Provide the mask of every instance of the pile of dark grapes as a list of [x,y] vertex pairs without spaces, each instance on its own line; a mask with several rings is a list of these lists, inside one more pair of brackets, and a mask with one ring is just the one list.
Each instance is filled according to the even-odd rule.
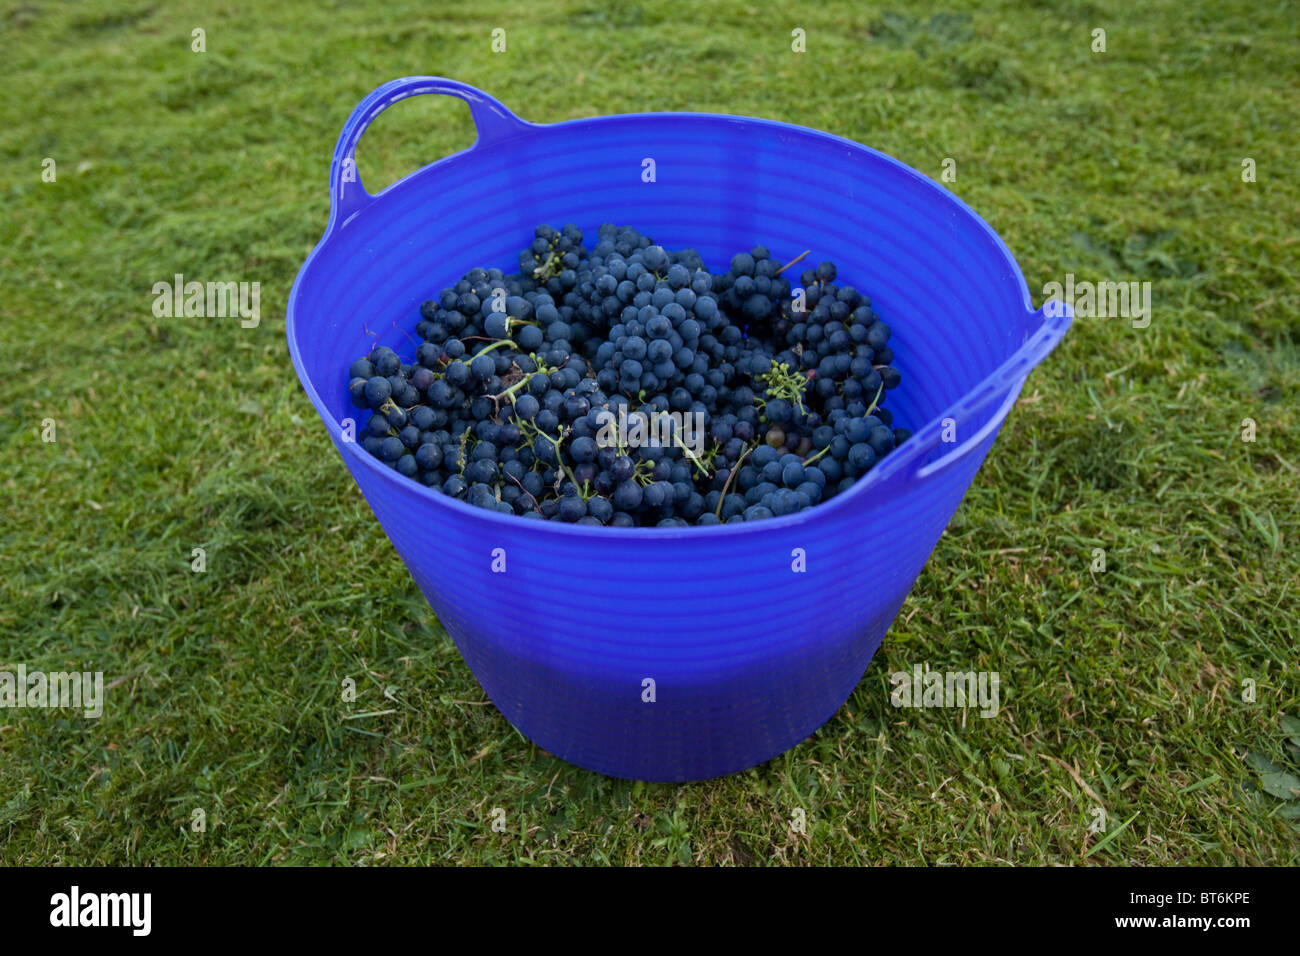
[[796,289],[764,246],[734,256],[726,273],[710,273],[695,250],[667,251],[633,229],[605,224],[590,250],[577,226],[539,226],[515,273],[477,267],[420,309],[419,345],[410,364],[384,346],[351,364],[349,389],[353,405],[370,413],[360,436],[366,450],[403,475],[476,506],[525,517],[614,526],[685,526],[749,521],[800,512],[845,490],[910,435],[881,403],[898,382],[888,328],[872,309],[870,300],[850,285],[838,285],[831,261],[802,272]]

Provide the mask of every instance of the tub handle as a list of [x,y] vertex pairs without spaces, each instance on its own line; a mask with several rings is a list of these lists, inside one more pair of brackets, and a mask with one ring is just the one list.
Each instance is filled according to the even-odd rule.
[[[1011,385],[1001,406],[975,434],[965,439],[955,448],[937,460],[926,464],[917,469],[915,477],[919,480],[923,480],[946,469],[984,441],[993,431],[997,430],[1017,400],[1027,378],[1023,377]],[[966,415],[976,414],[999,393],[993,390],[986,398],[967,410]]]
[[469,85],[447,78],[432,76],[411,76],[392,80],[375,89],[360,102],[344,124],[335,148],[330,173],[331,214],[328,232],[342,227],[376,197],[364,189],[356,173],[355,150],[362,135],[373,120],[390,105],[409,97],[424,94],[440,94],[454,96],[468,103],[477,131],[477,139],[469,148],[496,143],[515,135],[531,125],[515,115],[496,99]]
[[[864,482],[879,486],[894,480],[909,481],[926,479],[943,471],[967,455],[999,427],[1017,399],[1030,371],[1061,341],[1074,316],[1070,307],[1058,308],[1052,304],[1033,312],[1043,322],[1013,356],[996,369],[935,421],[916,433],[897,451],[887,456],[882,463],[872,470]],[[945,417],[959,422],[968,421],[1001,396],[1003,404],[980,429],[935,461],[926,463],[925,459],[940,442]]]

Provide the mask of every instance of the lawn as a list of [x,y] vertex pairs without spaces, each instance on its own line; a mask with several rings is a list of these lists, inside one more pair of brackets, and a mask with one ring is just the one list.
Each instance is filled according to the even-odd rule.
[[[1296,170],[1300,12],[1286,3],[748,4],[620,0],[233,4],[12,1],[0,8],[1,335],[8,372],[0,380],[0,670],[103,671],[107,702],[98,720],[64,710],[0,710],[0,864],[726,863],[743,864],[1294,864],[1300,860],[1300,439],[1300,182]],[[1019,260],[1037,304],[1048,281],[1150,281],[1151,324],[1083,317],[1036,371],[856,693],[816,735],[769,763],[729,778],[682,786],[614,781],[563,763],[522,738],[490,705],[368,510],[299,386],[287,354],[283,315],[291,281],[326,224],[328,163],[342,122],[367,91],[396,76],[427,73],[465,80],[536,123],[622,111],[691,110],[748,114],[812,126],[877,147],[945,183],[991,222]],[[363,140],[357,166],[371,191],[473,140],[467,108],[446,98],[420,97],[385,112]],[[891,707],[889,674],[915,665],[1001,674],[1000,713]],[[151,287],[180,273],[188,279],[260,282],[261,320],[156,317]],[[793,29],[805,30],[807,53],[791,51]],[[357,682],[356,702],[340,699],[344,679]]]

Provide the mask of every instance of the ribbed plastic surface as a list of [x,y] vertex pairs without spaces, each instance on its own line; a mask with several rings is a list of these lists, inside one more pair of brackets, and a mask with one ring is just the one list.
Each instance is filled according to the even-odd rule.
[[[1034,312],[1019,267],[994,232],[946,189],[883,154],[826,133],[763,120],[707,114],[617,115],[545,126],[524,123],[482,92],[439,77],[413,77],[386,84],[361,103],[343,130],[334,158],[330,226],[296,278],[288,306],[288,337],[295,368],[351,473],[427,599],[492,701],[519,730],[543,748],[582,767],[621,777],[676,782],[733,773],[773,757],[815,731],[850,695],[977,470],[1029,372],[1062,337],[1071,319]],[[785,260],[806,249],[838,263],[841,280],[863,288],[891,329],[902,386],[888,395],[895,422],[916,434],[847,493],[798,515],[714,528],[620,529],[533,522],[479,510],[403,478],[342,437],[340,421],[360,416],[347,400],[346,367],[378,343],[412,359],[418,306],[475,265],[511,267],[535,224],[575,222],[590,234],[604,221],[635,226],[668,248],[694,246],[713,269],[760,241]],[[480,135],[474,147],[427,166],[372,198],[344,173],[364,127],[391,101],[430,91],[469,101]],[[957,441],[941,444],[942,419],[954,419]],[[655,182],[642,181],[645,159],[655,162]],[[497,548],[505,555],[505,573],[491,571]],[[646,678],[654,680],[655,702],[643,700]],[[793,571],[796,553],[803,553],[807,571]]]

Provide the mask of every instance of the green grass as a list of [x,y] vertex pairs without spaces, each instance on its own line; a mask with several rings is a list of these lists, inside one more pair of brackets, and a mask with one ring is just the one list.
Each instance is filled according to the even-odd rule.
[[[56,711],[0,711],[0,862],[21,864],[828,863],[1296,864],[1299,694],[1300,420],[1300,183],[1296,172],[1297,8],[1283,3],[995,3],[948,10],[831,1],[799,7],[615,0],[332,4],[55,3],[19,0],[0,9],[1,333],[7,372],[0,381],[0,668],[102,670],[112,687],[100,721]],[[944,158],[957,160],[955,189],[1005,237],[1034,291],[1063,278],[1153,281],[1152,325],[1082,318],[1029,384],[861,685],[815,736],[761,768],[689,787],[616,782],[562,763],[521,738],[490,705],[423,601],[328,442],[290,368],[282,318],[291,280],[326,223],[328,161],[342,121],[362,95],[392,76],[447,74],[485,89],[534,122],[648,109],[723,111],[782,119],[853,137],[939,178]],[[381,116],[360,149],[360,174],[372,189],[472,141],[464,105],[423,96]],[[918,664],[1001,673],[999,717],[890,707],[888,673]],[[151,286],[174,275],[262,283],[262,323],[153,317]],[[793,27],[807,30],[808,54],[790,52]],[[192,548],[207,549],[207,573],[190,572]],[[508,52],[490,52],[494,27],[507,29]],[[1090,52],[1093,28],[1107,29],[1107,53]],[[193,28],[206,29],[207,53],[189,51]],[[507,833],[491,831],[492,807],[506,810]],[[347,676],[360,688],[354,705],[339,700]],[[41,182],[43,158],[57,160],[57,182]],[[808,833],[790,831],[795,808],[807,811]],[[1257,182],[1241,181],[1242,158],[1257,162]],[[1240,440],[1242,419],[1257,422],[1257,441]],[[1106,549],[1106,572],[1091,572],[1094,548]],[[41,441],[43,419],[57,422],[57,442]],[[1107,832],[1088,832],[1101,805]]]

